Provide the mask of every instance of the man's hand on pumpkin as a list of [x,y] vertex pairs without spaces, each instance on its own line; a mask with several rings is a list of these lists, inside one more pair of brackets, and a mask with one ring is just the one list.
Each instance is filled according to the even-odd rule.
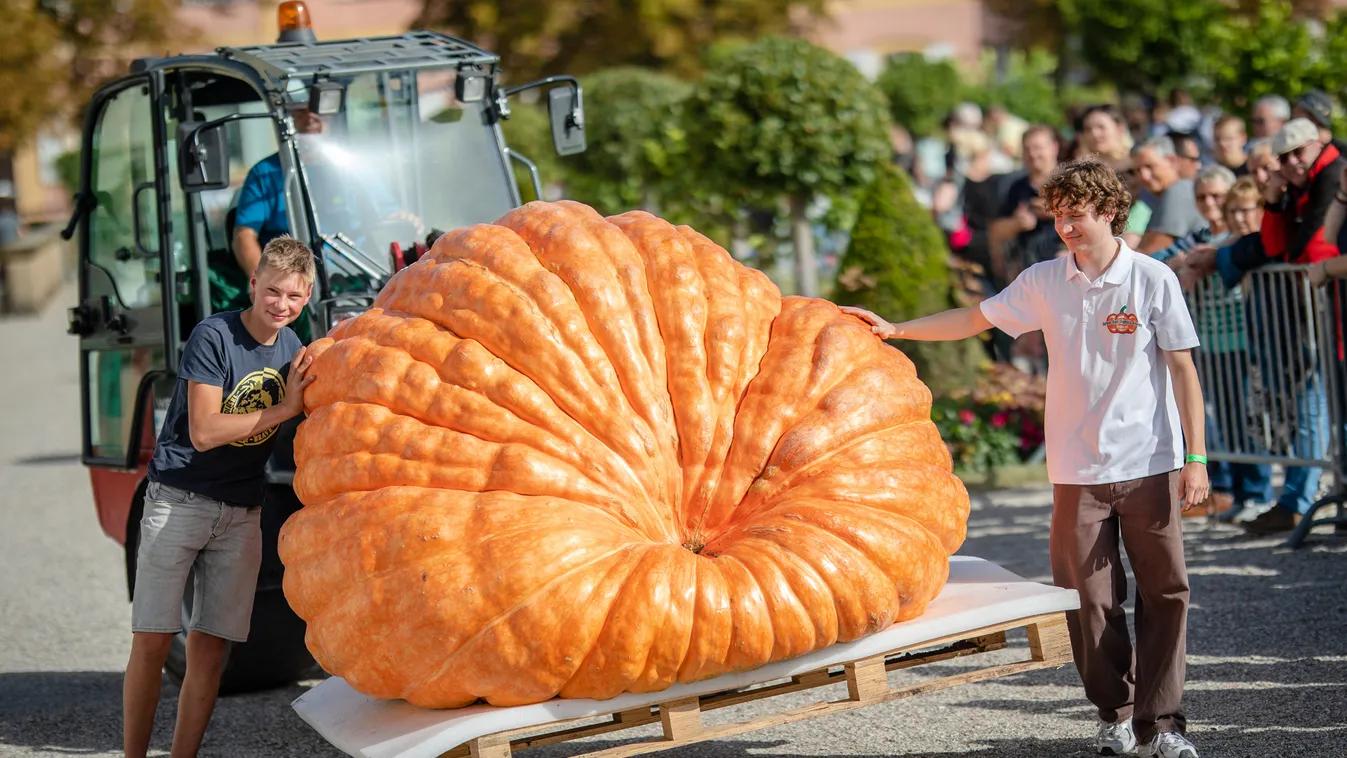
[[870,325],[872,332],[883,339],[890,339],[899,338],[903,335],[900,329],[881,317],[865,309],[853,306],[840,306],[840,311],[859,318]]

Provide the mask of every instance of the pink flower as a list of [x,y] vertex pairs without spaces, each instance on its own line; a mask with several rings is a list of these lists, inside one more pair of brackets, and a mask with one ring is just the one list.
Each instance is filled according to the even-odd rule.
[[959,417],[961,422],[967,425],[973,424],[976,419],[975,413],[968,409],[964,409],[959,412]]
[[999,429],[1005,427],[1008,421],[1008,414],[1005,412],[999,412],[994,414],[990,422],[993,428]]

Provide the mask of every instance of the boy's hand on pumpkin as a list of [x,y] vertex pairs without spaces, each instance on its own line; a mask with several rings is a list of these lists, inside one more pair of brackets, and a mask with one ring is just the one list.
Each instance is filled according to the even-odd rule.
[[1210,487],[1206,465],[1195,462],[1191,462],[1184,465],[1181,470],[1177,490],[1178,497],[1182,503],[1182,510],[1186,511],[1206,501],[1210,495]]
[[855,316],[870,324],[872,332],[883,339],[890,339],[902,337],[901,330],[883,318],[865,309],[853,306],[839,306],[840,311]]
[[292,358],[286,382],[286,394],[281,403],[292,412],[292,416],[300,415],[305,409],[303,400],[304,390],[316,377],[307,373],[314,357],[307,354],[307,347],[301,347]]

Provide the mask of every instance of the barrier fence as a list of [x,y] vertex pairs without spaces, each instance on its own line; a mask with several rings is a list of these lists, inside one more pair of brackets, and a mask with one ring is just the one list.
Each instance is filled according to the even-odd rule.
[[[1312,287],[1305,265],[1267,265],[1249,273],[1235,288],[1227,287],[1217,275],[1199,282],[1188,295],[1188,304],[1201,342],[1194,354],[1206,405],[1206,433],[1213,483],[1226,478],[1236,495],[1263,498],[1248,490],[1266,491],[1271,485],[1271,466],[1284,469],[1282,491],[1272,493],[1272,502],[1294,500],[1303,517],[1286,544],[1298,548],[1313,527],[1330,523],[1347,525],[1344,488],[1344,425],[1347,421],[1346,331],[1344,325],[1347,282],[1333,279],[1325,287]],[[1331,506],[1336,506],[1335,516],[1319,516]],[[1321,485],[1327,485],[1327,494],[1320,498]]]

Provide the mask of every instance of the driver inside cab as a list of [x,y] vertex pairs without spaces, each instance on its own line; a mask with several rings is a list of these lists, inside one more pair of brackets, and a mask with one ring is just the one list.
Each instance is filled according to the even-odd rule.
[[[395,199],[383,183],[344,163],[342,150],[327,133],[328,119],[313,112],[302,102],[293,105],[289,110],[295,126],[297,147],[309,181],[309,188],[323,233],[341,232],[358,242],[367,229],[382,220],[401,217],[416,222],[415,218],[401,212]],[[277,152],[260,161],[251,168],[239,193],[233,238],[233,252],[241,270],[249,276],[256,267],[263,247],[274,238],[290,233],[285,198],[285,175]]]
[[[309,191],[323,234],[341,232],[359,246],[367,245],[366,234],[378,224],[395,220],[405,222],[420,235],[423,223],[417,216],[401,208],[383,181],[358,166],[329,132],[328,118],[310,111],[306,101],[293,102],[288,110],[294,123],[296,144],[308,181]],[[245,307],[249,304],[246,284],[239,286],[233,279],[246,283],[257,267],[263,248],[273,239],[291,233],[287,213],[284,171],[278,151],[252,166],[238,194],[231,248],[238,269],[230,271],[211,270],[213,308],[217,311]],[[294,327],[304,342],[308,341],[308,319],[300,318]]]

